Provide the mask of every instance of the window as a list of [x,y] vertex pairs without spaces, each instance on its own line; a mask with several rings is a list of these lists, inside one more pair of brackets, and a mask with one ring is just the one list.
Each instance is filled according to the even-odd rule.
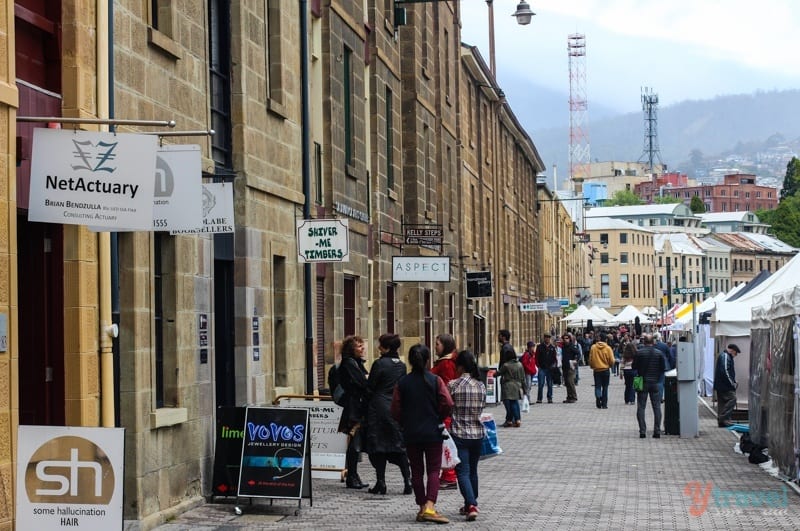
[[710,189],[705,189],[705,194],[703,194],[707,197],[710,197],[712,194],[712,190]]
[[659,255],[658,260],[658,268],[663,267],[662,257],[663,256]]
[[750,198],[750,192],[745,192],[745,198]]
[[357,333],[356,326],[356,278],[348,275],[344,277],[343,292],[343,314],[344,328],[343,332],[345,336],[349,335],[353,335]]
[[610,276],[607,274],[601,274],[601,297],[606,298],[610,298]]
[[601,253],[600,256],[600,260],[601,264],[608,264],[609,262],[609,254],[607,253]]
[[280,0],[266,0],[266,53],[267,97],[273,104],[284,105],[284,73],[283,69],[286,62],[283,56],[283,39],[281,21]]
[[733,193],[733,197],[737,197],[738,199],[739,195],[739,191],[738,190],[734,190]]
[[150,0],[150,26],[154,29],[170,38],[174,38],[174,31],[173,22],[174,18],[172,0]]
[[[275,386],[282,387],[289,385],[288,322],[288,298],[286,258],[283,256],[273,255],[272,262],[273,319],[273,328],[274,380]],[[260,347],[253,343],[252,347]]]
[[626,299],[630,297],[629,286],[628,274],[620,274],[620,298]]
[[209,54],[210,76],[210,103],[211,125],[215,132],[211,139],[211,156],[217,167],[231,170],[233,166],[232,145],[231,97],[230,74],[231,70],[230,33],[230,0],[209,0]]
[[314,168],[316,196],[316,203],[321,205],[324,201],[323,192],[322,163],[322,147],[318,142],[314,142]]
[[352,56],[352,52],[349,48],[345,47],[343,53],[342,68],[344,100],[343,119],[344,125],[345,163],[352,166],[354,159],[354,139],[353,116],[353,91]]
[[387,85],[385,96],[385,135],[387,188],[393,191],[395,184],[393,158],[394,153],[393,140],[393,92]]
[[726,191],[725,189],[721,189],[719,195],[724,197],[725,195],[726,197]]
[[606,245],[607,247],[609,240],[609,235],[606,233],[601,233],[599,237],[599,241],[601,245]]
[[620,253],[620,263],[623,264],[628,264],[628,253],[624,252],[626,253]]
[[386,332],[391,334],[395,333],[395,296],[396,284],[392,283],[388,283],[386,291]]
[[162,243],[166,235],[160,231],[153,234],[154,246],[153,273],[154,297],[154,307],[153,311],[155,344],[154,345],[155,356],[156,396],[156,408],[164,407],[164,398],[165,394],[164,377],[165,372],[164,367],[164,303],[163,296],[164,292],[163,279],[163,272]]
[[430,348],[433,348],[433,290],[425,290],[423,297],[423,314],[424,336],[424,344]]
[[626,233],[620,233],[619,236],[619,243],[622,244],[627,244],[628,240],[628,234]]

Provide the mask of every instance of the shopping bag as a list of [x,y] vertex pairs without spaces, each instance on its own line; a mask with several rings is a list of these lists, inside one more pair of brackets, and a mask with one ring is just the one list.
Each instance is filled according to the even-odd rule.
[[480,459],[486,459],[501,454],[502,450],[498,445],[496,424],[491,413],[484,413],[481,417],[481,421],[484,427],[484,435],[482,443],[481,454]]
[[460,462],[456,445],[446,428],[444,429],[441,436],[445,437],[442,443],[442,454],[441,469],[454,469]]
[[523,398],[522,402],[521,411],[524,412],[529,412],[530,406],[529,398],[526,394]]
[[634,376],[633,381],[633,389],[638,392],[640,392],[644,390],[644,380],[642,376]]

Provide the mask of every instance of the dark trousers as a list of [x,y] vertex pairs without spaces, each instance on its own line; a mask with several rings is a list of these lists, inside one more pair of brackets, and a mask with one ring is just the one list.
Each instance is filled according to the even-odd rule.
[[396,465],[400,468],[401,474],[405,481],[409,478],[410,471],[408,459],[405,453],[399,452],[393,452],[389,453],[369,453],[369,459],[376,472],[376,480],[384,482],[385,480],[386,463],[388,462]]
[[626,403],[632,403],[636,401],[636,396],[635,391],[633,387],[633,379],[635,375],[636,371],[632,369],[624,369],[623,374],[625,385],[624,397]]
[[637,393],[637,418],[640,434],[646,434],[646,423],[645,416],[647,399],[650,399],[654,417],[654,423],[653,434],[660,434],[661,430],[662,415],[661,404],[661,385],[657,382],[649,383],[645,381],[645,390]]
[[[411,469],[411,481],[417,505],[422,507],[428,501],[437,502],[440,481],[439,476],[441,468],[442,448],[442,442],[424,444],[407,444],[407,452]],[[424,480],[427,473],[427,482]]]
[[466,509],[471,505],[477,506],[478,492],[478,479],[477,468],[482,446],[482,439],[463,439],[452,436],[458,450],[458,455],[460,462],[456,467],[459,489],[464,500],[464,508]]
[[610,369],[604,369],[606,370],[594,371],[595,393],[597,407],[601,407],[606,408],[608,404],[608,389],[610,381]]
[[564,383],[566,388],[568,400],[577,400],[577,395],[575,383],[575,377],[576,371],[567,365],[563,366],[563,373]]
[[731,422],[732,413],[736,405],[736,390],[729,391],[717,391],[718,409],[718,423]]
[[503,399],[504,404],[506,412],[506,416],[505,423],[515,422],[521,420],[521,415],[520,411],[519,400],[513,399]]

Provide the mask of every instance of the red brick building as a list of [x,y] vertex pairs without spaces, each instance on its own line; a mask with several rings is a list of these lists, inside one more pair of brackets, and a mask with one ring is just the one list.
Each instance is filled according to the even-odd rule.
[[756,184],[756,176],[751,174],[733,174],[725,176],[722,183],[693,186],[674,184],[669,180],[658,178],[655,183],[648,181],[635,185],[634,192],[646,202],[651,202],[656,195],[670,196],[681,199],[688,205],[693,196],[699,196],[703,201],[707,212],[726,212],[749,211],[753,212],[760,209],[773,209],[777,207],[778,201],[778,191],[774,188]]

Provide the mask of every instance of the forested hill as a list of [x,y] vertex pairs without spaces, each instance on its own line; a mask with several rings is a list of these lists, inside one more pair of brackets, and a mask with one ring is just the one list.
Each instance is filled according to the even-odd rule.
[[[800,90],[768,91],[741,95],[721,96],[711,100],[687,101],[658,108],[658,136],[661,159],[671,169],[687,170],[690,151],[698,150],[707,157],[719,156],[742,149],[761,146],[776,134],[795,146],[800,136]],[[635,161],[642,158],[644,143],[644,119],[642,111],[591,121],[589,127],[592,160],[606,161],[610,160]],[[553,163],[558,165],[559,181],[567,174],[569,128],[565,127],[536,130],[535,117],[525,116],[525,111],[517,113],[529,132],[547,166],[549,176]],[[591,120],[591,101],[588,114]]]

